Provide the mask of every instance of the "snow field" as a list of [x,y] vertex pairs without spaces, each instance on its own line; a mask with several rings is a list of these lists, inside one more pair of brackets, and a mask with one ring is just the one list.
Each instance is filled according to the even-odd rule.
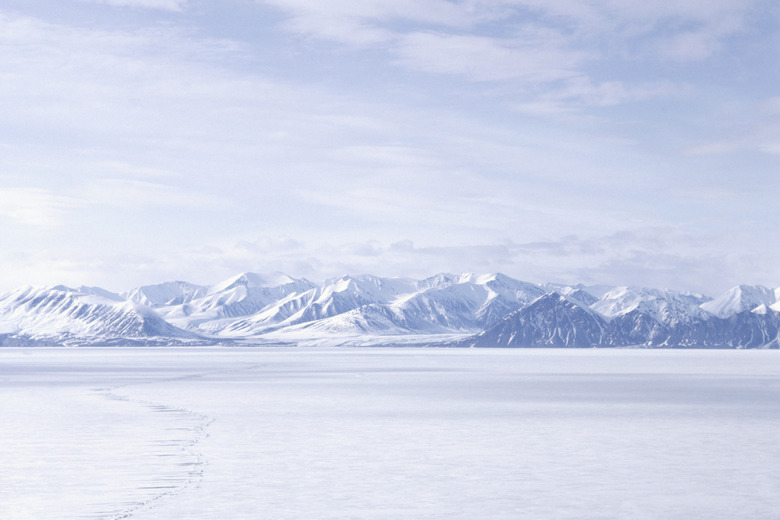
[[0,353],[0,396],[4,425],[0,432],[0,454],[3,464],[0,492],[14,499],[0,502],[1,518],[273,519],[418,518],[647,518],[771,518],[780,516],[780,476],[774,467],[780,451],[776,438],[780,420],[780,357],[773,351],[349,349],[3,349]]

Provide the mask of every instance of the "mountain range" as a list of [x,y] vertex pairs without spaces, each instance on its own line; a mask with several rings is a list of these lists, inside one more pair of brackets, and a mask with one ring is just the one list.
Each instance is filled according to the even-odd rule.
[[426,279],[386,278],[370,275],[344,276],[317,283],[280,274],[241,273],[210,287],[179,281],[139,287],[120,294],[96,287],[25,287],[0,295],[0,345],[285,345],[423,345],[477,347],[635,347],[692,348],[778,348],[780,325],[780,289],[745,285],[737,286],[715,298],[690,292],[637,287],[615,287],[529,283],[501,274],[439,274]]

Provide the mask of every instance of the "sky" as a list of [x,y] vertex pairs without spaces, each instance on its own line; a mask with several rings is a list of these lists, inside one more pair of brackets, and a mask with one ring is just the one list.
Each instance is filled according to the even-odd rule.
[[96,285],[115,291],[174,279],[209,284],[243,271],[280,272],[317,281],[347,273],[423,278],[439,272],[501,272],[524,281],[647,286],[691,290],[713,295],[739,283],[780,286],[780,224],[776,213],[780,179],[780,4],[771,0],[393,0],[3,0],[0,15],[0,290],[26,285]]

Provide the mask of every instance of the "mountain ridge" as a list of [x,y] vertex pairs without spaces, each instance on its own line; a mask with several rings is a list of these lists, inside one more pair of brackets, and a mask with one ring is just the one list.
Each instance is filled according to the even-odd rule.
[[440,273],[421,280],[364,275],[345,275],[318,283],[276,272],[269,275],[245,272],[208,286],[179,281],[142,286],[119,294],[97,287],[24,287],[0,295],[0,345],[71,345],[336,344],[340,345],[395,344],[483,347],[577,347],[732,348],[778,348],[780,324],[780,289],[741,285],[714,297],[683,291],[626,286],[595,286],[531,283],[500,274]]

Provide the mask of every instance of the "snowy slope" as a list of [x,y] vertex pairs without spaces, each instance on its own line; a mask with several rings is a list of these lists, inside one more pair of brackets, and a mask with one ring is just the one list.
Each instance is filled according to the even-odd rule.
[[387,336],[408,334],[414,332],[404,326],[402,317],[395,313],[390,307],[376,304],[369,304],[337,315],[321,319],[297,324],[279,329],[270,336],[278,339],[327,336],[354,336],[365,335],[369,336],[378,335]]
[[606,320],[594,311],[556,292],[551,292],[542,296],[527,306],[511,314],[495,325],[477,335],[469,342],[471,346],[489,347],[587,347],[607,345],[608,325]]
[[710,299],[698,294],[676,291],[634,287],[617,287],[605,293],[599,300],[590,305],[591,309],[608,318],[627,314],[633,311],[637,311],[651,316],[659,322],[670,324],[708,318],[709,314],[701,306]]
[[777,302],[775,291],[766,287],[755,285],[739,285],[727,291],[723,294],[711,301],[702,304],[701,308],[720,318],[725,318],[744,311],[751,310],[761,305],[771,306]]
[[590,292],[581,287],[572,287],[564,287],[557,291],[554,291],[567,297],[568,299],[573,300],[583,306],[590,306],[600,300]]
[[762,348],[779,348],[780,308],[775,291],[759,286],[738,286],[714,300],[694,293],[638,287],[565,286],[537,285],[499,274],[440,274],[421,280],[346,275],[317,284],[278,273],[268,275],[242,273],[208,287],[182,282],[170,282],[136,288],[121,295],[96,287],[27,287],[0,296],[0,344],[94,344],[239,342],[301,344],[441,344],[469,336],[463,344],[482,346],[548,346],[565,347],[608,346]]
[[142,286],[121,294],[122,297],[149,307],[154,307],[169,306],[187,303],[194,299],[202,297],[207,293],[208,287],[193,284],[181,281],[176,281],[152,285]]
[[43,288],[27,287],[0,296],[0,332],[5,338],[4,342],[21,343],[46,343],[50,344],[87,343],[144,342],[156,338],[164,343],[166,339],[195,340],[199,338],[169,324],[149,308],[134,302],[117,299],[101,290],[90,290],[86,292],[61,286]]
[[369,275],[345,276],[340,278],[326,281],[313,295],[309,303],[285,322],[291,325],[313,321],[338,315],[371,304],[387,305],[414,288],[414,281],[406,279],[382,278]]
[[314,284],[304,279],[294,279],[285,276],[281,277],[277,276],[267,279],[255,273],[242,273],[208,288],[205,295],[181,304],[158,308],[158,312],[171,323],[181,328],[208,334],[217,334],[238,319],[251,315],[284,298],[306,292],[314,288]]
[[220,334],[226,337],[252,336],[286,328],[297,335],[302,330],[315,331],[319,334],[436,334],[478,331],[502,318],[507,314],[532,301],[545,292],[537,285],[518,281],[501,274],[484,275],[443,273],[417,282],[407,279],[390,279],[364,275],[355,277],[347,276],[325,282],[321,287],[286,298],[224,328]]
[[497,324],[463,342],[467,345],[483,347],[536,347],[540,346],[563,347],[633,346],[719,348],[777,348],[780,325],[780,314],[764,306],[753,311],[742,311],[722,319],[696,306],[702,296],[683,293],[621,287],[605,293],[601,300],[587,307],[575,299],[552,292],[505,318]]
[[544,294],[544,290],[534,284],[519,281],[499,273],[485,275],[465,274],[458,276],[443,274],[438,277],[449,282],[436,284],[420,284],[421,290],[395,302],[394,306],[404,317],[411,328],[420,331],[430,330],[451,331],[480,330],[498,321],[511,312],[527,304]]
[[[416,284],[413,280],[397,278],[383,278],[370,275],[350,276],[346,275],[339,278],[328,280],[319,286],[300,287],[300,291],[292,292],[281,299],[265,306],[253,314],[225,326],[221,333],[224,337],[240,337],[253,336],[281,328],[314,322],[342,315],[370,305],[387,305],[405,293],[414,290]],[[326,330],[331,322],[335,333],[342,333],[347,328],[346,324],[351,320],[362,325],[355,325],[356,330],[367,331],[363,330],[373,319],[369,316],[360,319],[359,312],[350,318],[326,321],[318,329],[322,331]],[[376,330],[385,330],[387,325],[382,325]]]

